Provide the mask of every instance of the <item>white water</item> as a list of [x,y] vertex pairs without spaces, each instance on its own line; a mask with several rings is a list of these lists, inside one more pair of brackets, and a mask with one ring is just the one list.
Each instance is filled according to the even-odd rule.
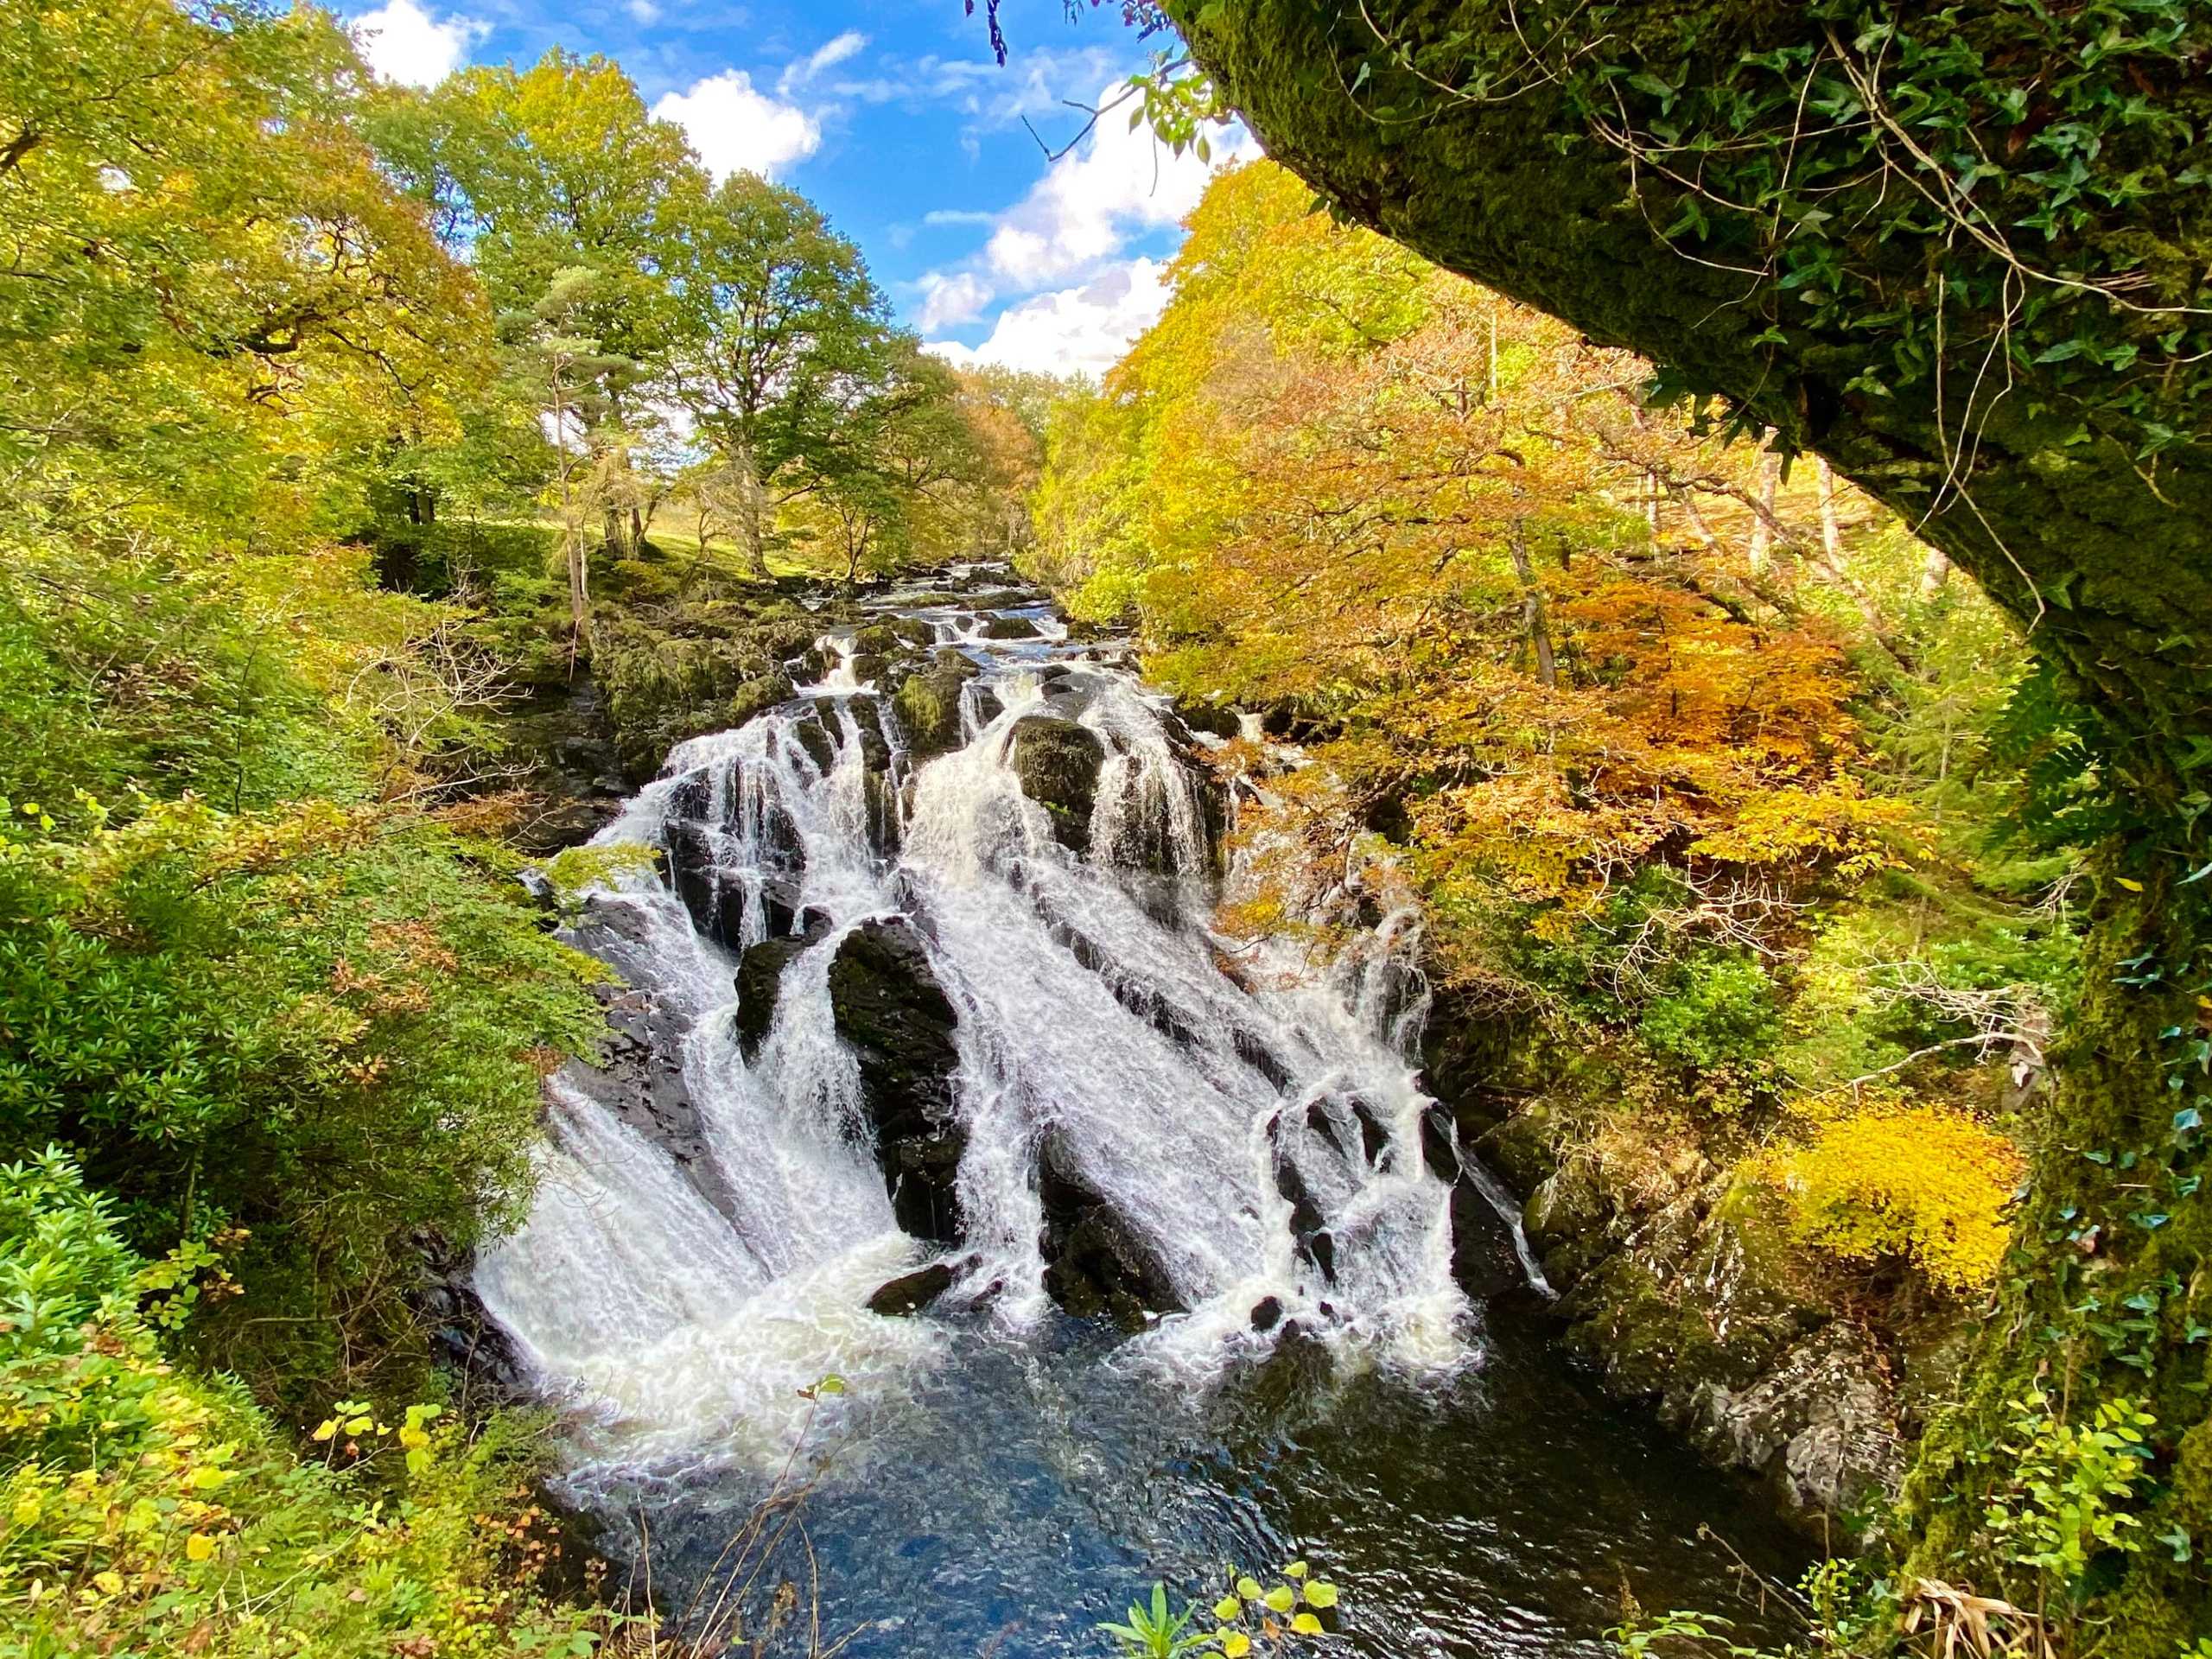
[[[1198,1388],[1266,1349],[1293,1320],[1348,1358],[1427,1372],[1467,1363],[1466,1305],[1452,1281],[1446,1189],[1422,1163],[1420,1094],[1402,1046],[1421,1011],[1406,995],[1415,926],[1402,912],[1335,963],[1313,966],[1284,950],[1230,977],[1206,922],[1215,897],[1202,795],[1157,702],[1128,674],[1077,660],[1056,623],[1037,641],[984,642],[970,621],[926,613],[988,669],[963,693],[963,747],[910,767],[890,708],[852,674],[849,638],[824,639],[838,663],[804,698],[731,732],[688,742],[600,840],[670,845],[685,821],[706,825],[728,945],[701,936],[684,905],[650,874],[596,896],[587,938],[672,1023],[717,1181],[695,1181],[663,1147],[557,1078],[540,1195],[525,1226],[482,1256],[476,1285],[541,1387],[575,1408],[580,1481],[779,1462],[810,1407],[797,1390],[830,1371],[848,1380],[839,1412],[896,1398],[962,1339],[961,1309],[1018,1336],[1050,1317],[1039,1249],[1038,1144],[1052,1130],[1094,1189],[1151,1244],[1185,1304],[1122,1350],[1132,1372]],[[926,1255],[898,1230],[859,1105],[858,1070],[833,1023],[827,970],[841,941],[861,921],[909,917],[957,1014],[957,1107],[968,1138],[957,1179],[965,1228],[955,1287],[923,1319],[878,1318],[863,1307],[870,1292]],[[1097,733],[1107,748],[1086,855],[1068,852],[1007,764],[1014,723],[1048,707]],[[785,969],[771,1032],[748,1063],[733,1031],[734,951],[770,934],[772,894],[820,934]],[[1332,1274],[1298,1249],[1276,1170],[1291,1165],[1335,1242]],[[892,745],[898,852],[870,836],[869,720]],[[1287,1319],[1269,1335],[1250,1330],[1254,1305],[1275,1297]],[[1370,1167],[1354,1102],[1388,1135]]]

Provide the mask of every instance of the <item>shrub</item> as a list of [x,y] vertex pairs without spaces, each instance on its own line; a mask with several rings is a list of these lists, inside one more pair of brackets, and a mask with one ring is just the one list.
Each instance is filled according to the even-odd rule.
[[24,1155],[54,1140],[73,1147],[97,1183],[115,1195],[123,1236],[149,1254],[235,1228],[246,1231],[237,1267],[249,1296],[196,1328],[203,1349],[276,1393],[412,1327],[400,1294],[419,1278],[418,1238],[426,1230],[462,1244],[526,1197],[543,1066],[594,1041],[601,1020],[583,985],[593,967],[545,934],[539,914],[502,898],[453,839],[427,826],[315,803],[271,815],[229,815],[191,800],[141,804],[130,823],[100,823],[80,839],[0,842],[0,1157]]
[[1939,1287],[1958,1293],[1991,1283],[2010,1239],[2007,1210],[2024,1173],[2024,1161],[2011,1140],[1968,1116],[1935,1107],[1907,1106],[1872,1110],[1827,1124],[1810,1145],[1780,1155],[1768,1167],[1787,1193],[1794,1230],[1805,1242],[1847,1261],[1872,1262],[1886,1256],[1908,1259]]
[[1711,956],[1694,961],[1685,968],[1679,988],[1648,1004],[1638,1027],[1643,1040],[1660,1055],[1695,1071],[1753,1062],[1767,1055],[1779,1039],[1781,1028],[1773,982],[1759,963],[1751,957]]
[[214,1659],[366,1659],[435,1653],[446,1659],[589,1653],[609,1621],[549,1604],[533,1581],[551,1546],[531,1535],[528,1438],[518,1423],[499,1421],[473,1442],[420,1406],[388,1424],[372,1412],[334,1427],[321,1459],[302,1460],[240,1389],[174,1368],[137,1305],[143,1287],[166,1276],[124,1245],[106,1208],[58,1151],[0,1170],[0,1654],[10,1659],[192,1655]]

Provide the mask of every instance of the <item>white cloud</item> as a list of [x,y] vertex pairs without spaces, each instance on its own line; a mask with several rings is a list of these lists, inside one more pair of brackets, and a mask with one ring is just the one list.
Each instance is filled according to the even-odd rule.
[[1112,269],[1089,283],[1037,296],[1003,312],[982,345],[971,348],[956,342],[931,342],[926,348],[959,366],[988,364],[1045,372],[1101,374],[1120,358],[1132,340],[1157,321],[1169,297],[1163,264],[1142,257]]
[[657,22],[661,15],[661,8],[652,0],[626,0],[626,10],[633,20],[642,25],[650,25]]
[[797,60],[785,68],[778,83],[779,92],[787,94],[805,85],[825,70],[855,56],[868,45],[868,37],[856,30],[847,30],[835,36],[805,59]]
[[754,89],[748,73],[731,68],[695,83],[687,93],[666,92],[652,107],[652,114],[680,125],[709,171],[719,180],[740,170],[751,170],[768,178],[819,149],[822,135],[818,121],[804,111]]
[[996,213],[985,210],[935,209],[923,214],[923,224],[931,226],[988,226],[995,224],[1000,217]]
[[963,272],[949,276],[932,270],[919,280],[924,296],[917,313],[917,324],[925,334],[968,322],[978,318],[992,296],[988,284],[974,273]]
[[[1119,110],[1109,112],[1078,148],[1054,162],[1022,202],[1003,214],[984,251],[988,266],[1007,285],[1031,290],[1071,276],[1119,251],[1128,235],[1177,224],[1195,207],[1213,170],[1256,153],[1256,146],[1241,130],[1214,149],[1212,162],[1200,161],[1193,150],[1173,156],[1141,124],[1133,130]],[[1118,90],[1109,86],[1098,97],[1102,105]]]
[[466,58],[470,47],[490,34],[492,25],[484,20],[453,13],[439,20],[413,0],[388,0],[386,3],[354,19],[352,29],[361,54],[374,74],[386,80],[419,86],[432,86],[454,72]]

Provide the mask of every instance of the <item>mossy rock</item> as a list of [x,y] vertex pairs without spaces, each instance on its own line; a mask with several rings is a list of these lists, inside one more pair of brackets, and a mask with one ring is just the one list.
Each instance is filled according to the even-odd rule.
[[1071,719],[1031,714],[1014,724],[1008,759],[1024,793],[1049,813],[1055,838],[1071,850],[1081,854],[1090,847],[1091,816],[1106,749],[1101,737]]
[[918,758],[925,758],[957,747],[961,734],[959,707],[962,687],[982,671],[958,652],[941,650],[929,669],[909,675],[894,696],[893,707],[905,734],[910,753]]

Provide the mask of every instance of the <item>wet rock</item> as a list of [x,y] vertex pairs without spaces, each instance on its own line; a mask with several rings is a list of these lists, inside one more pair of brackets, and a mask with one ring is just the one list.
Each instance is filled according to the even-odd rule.
[[1902,1475],[1904,1460],[1883,1355],[1862,1330],[1839,1324],[1794,1348],[1740,1392],[1715,1385],[1703,1391],[1692,1408],[1694,1436],[1718,1462],[1761,1473],[1776,1484],[1784,1500],[1798,1509],[1836,1516],[1893,1493]]
[[1291,1229],[1296,1249],[1327,1278],[1334,1279],[1334,1238],[1326,1230],[1325,1219],[1294,1164],[1285,1157],[1277,1160],[1274,1180],[1279,1194],[1292,1205]]
[[836,734],[838,728],[834,713],[826,713],[818,702],[812,718],[798,721],[791,729],[793,737],[813,761],[819,771],[826,776],[835,766],[838,746]]
[[1231,1033],[1232,1048],[1239,1058],[1262,1075],[1279,1091],[1288,1089],[1294,1075],[1268,1048],[1257,1035],[1239,1027]]
[[741,1051],[748,1061],[754,1058],[772,1026],[783,971],[806,947],[809,941],[796,938],[772,937],[745,949],[734,982],[739,998],[734,1019]]
[[928,1306],[952,1286],[955,1275],[951,1265],[939,1261],[888,1281],[871,1294],[865,1304],[869,1311],[879,1315],[897,1317],[910,1316]]
[[1454,1183],[1448,1201],[1453,1280],[1471,1299],[1480,1301],[1521,1289],[1529,1283],[1515,1247],[1510,1225],[1471,1179],[1460,1179]]
[[1420,1135],[1424,1164],[1431,1173],[1448,1185],[1459,1181],[1461,1172],[1460,1158],[1455,1147],[1451,1114],[1440,1103],[1432,1103],[1422,1109],[1420,1119]]
[[1224,739],[1236,738],[1241,733],[1241,720],[1236,710],[1224,703],[1193,699],[1180,699],[1174,705],[1174,714],[1190,729]]
[[1264,1332],[1273,1330],[1283,1319],[1284,1308],[1279,1298],[1270,1296],[1264,1299],[1252,1308],[1249,1317],[1249,1328],[1256,1332]]
[[979,631],[981,638],[995,640],[1026,640],[1043,638],[1043,630],[1031,619],[1015,616],[996,616],[987,620]]
[[1077,1317],[1108,1317],[1126,1332],[1143,1329],[1150,1314],[1187,1311],[1157,1253],[1083,1174],[1065,1139],[1056,1130],[1046,1133],[1039,1154],[1039,1193],[1045,1222],[1039,1246],[1046,1262],[1045,1287],[1057,1304]]
[[859,629],[854,637],[855,654],[886,657],[897,653],[905,641],[895,626],[887,622],[874,624]]
[[954,1041],[957,1014],[931,969],[922,943],[909,922],[897,918],[864,923],[841,943],[829,970],[829,988],[836,1029],[858,1060],[862,1102],[899,1226],[915,1236],[948,1243],[957,1242],[962,1226],[956,1178],[967,1137],[957,1117],[952,1079],[959,1061]]
[[687,773],[678,779],[666,798],[669,817],[700,820],[707,819],[711,810],[714,782],[706,769],[701,768]]
[[1014,728],[1008,759],[1025,795],[1047,810],[1056,840],[1078,855],[1089,849],[1091,815],[1106,748],[1098,734],[1067,718],[1031,714],[1018,721]]
[[961,688],[982,671],[960,652],[948,648],[938,652],[929,670],[908,676],[893,699],[893,709],[905,734],[909,751],[919,760],[957,747],[962,734],[959,710]]
[[692,820],[671,819],[665,827],[669,877],[675,891],[701,931],[712,934],[719,931],[721,898],[716,874],[717,849],[713,831]]
[[1355,1097],[1351,1103],[1352,1115],[1360,1130],[1364,1160],[1370,1167],[1376,1166],[1389,1144],[1389,1135],[1372,1106],[1364,1099]]

